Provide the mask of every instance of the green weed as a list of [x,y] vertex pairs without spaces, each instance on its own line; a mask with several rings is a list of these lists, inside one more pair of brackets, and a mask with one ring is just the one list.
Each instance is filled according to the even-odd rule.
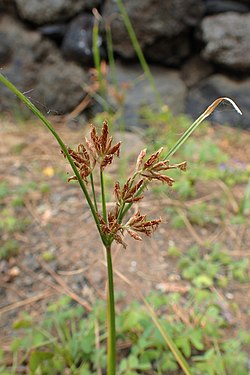
[[[106,366],[105,334],[105,318],[106,314],[105,305],[102,301],[97,301],[91,313],[87,314],[83,308],[71,301],[67,296],[49,306],[41,322],[36,322],[28,315],[24,315],[14,324],[13,328],[18,336],[11,344],[13,356],[18,357],[18,364],[27,363],[31,374],[41,373],[46,375],[70,372],[75,375],[85,375],[97,373],[97,368],[105,370]],[[234,339],[223,339],[223,330],[227,324],[221,313],[220,308],[216,303],[215,296],[205,299],[207,304],[195,297],[193,306],[196,317],[196,323],[188,326],[182,321],[176,321],[174,313],[171,309],[171,305],[180,302],[180,294],[165,295],[153,292],[147,299],[155,307],[161,316],[160,321],[162,325],[188,360],[193,374],[202,375],[223,375],[223,367],[228,375],[236,374],[247,375],[247,370],[246,366],[247,358],[243,348],[249,341],[249,335],[243,332]],[[137,302],[133,302],[117,315],[118,355],[121,359],[117,372],[118,375],[137,374],[171,374],[179,368],[170,350],[166,349],[165,342],[143,306]],[[99,349],[96,348],[96,330],[98,326],[98,333]],[[233,372],[238,368],[241,372]],[[188,304],[182,308],[189,308]]]
[[214,246],[214,248],[209,251],[206,250],[205,254],[198,246],[193,246],[188,250],[187,254],[182,257],[178,263],[181,270],[182,276],[184,278],[191,281],[194,286],[198,288],[207,288],[217,284],[222,287],[226,287],[230,278],[242,282],[250,281],[247,272],[249,263],[247,259],[236,261],[231,257],[229,252],[221,250],[219,246]]
[[9,239],[5,241],[4,240],[3,244],[0,244],[0,261],[3,260],[7,260],[12,257],[16,256],[18,254],[19,246],[18,242],[16,240],[12,239]]

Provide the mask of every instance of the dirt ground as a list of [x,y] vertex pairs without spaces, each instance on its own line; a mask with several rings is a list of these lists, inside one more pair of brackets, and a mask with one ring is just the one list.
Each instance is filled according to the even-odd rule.
[[[105,298],[105,287],[106,273],[103,250],[91,216],[77,184],[67,183],[66,172],[69,168],[52,136],[38,123],[16,124],[7,119],[1,120],[0,131],[0,180],[6,182],[10,188],[21,193],[20,186],[34,184],[26,193],[22,193],[23,205],[13,210],[13,215],[21,222],[29,222],[24,230],[15,230],[12,234],[4,233],[4,239],[13,237],[19,244],[18,254],[7,260],[0,261],[0,323],[1,339],[5,350],[8,350],[13,334],[10,328],[21,312],[26,311],[39,319],[49,302],[63,294],[69,295],[87,308],[91,308],[92,301],[97,297]],[[239,185],[229,192],[212,182],[199,184],[196,198],[189,199],[184,203],[178,202],[170,190],[169,196],[159,196],[159,199],[148,192],[148,200],[141,204],[141,211],[149,214],[153,217],[162,217],[163,223],[152,238],[146,238],[141,242],[128,238],[124,239],[128,246],[126,250],[117,245],[114,246],[115,289],[126,292],[126,301],[137,298],[136,289],[146,294],[151,290],[161,289],[164,293],[175,291],[185,294],[190,286],[189,282],[181,278],[174,259],[167,257],[167,246],[174,244],[184,253],[189,246],[196,243],[201,246],[206,241],[227,243],[233,257],[240,259],[250,256],[249,244],[250,240],[249,221],[239,228],[224,222],[217,225],[203,228],[191,224],[185,214],[185,207],[190,206],[198,201],[217,202],[220,196],[227,196],[226,210],[232,211],[242,195],[242,190]],[[239,138],[238,131],[220,127],[215,136],[212,128],[211,135],[232,157],[232,162],[236,160],[249,166],[250,154],[250,133],[243,133]],[[222,300],[227,303],[229,295],[240,307],[236,317],[242,329],[247,329],[249,302],[247,295],[249,284],[236,282],[230,284],[224,294],[218,290]],[[64,124],[57,124],[57,129],[66,143],[71,146],[80,142],[83,136],[83,130],[79,128],[73,129]],[[163,209],[169,205],[179,209],[184,218],[185,228],[180,230],[172,228],[169,224],[170,219]],[[130,133],[128,141],[137,152],[141,146]],[[1,204],[8,206],[11,196],[6,193]],[[123,274],[133,285],[133,289],[121,278]],[[224,136],[226,131],[234,142],[230,143]],[[50,261],[45,261],[49,255]]]

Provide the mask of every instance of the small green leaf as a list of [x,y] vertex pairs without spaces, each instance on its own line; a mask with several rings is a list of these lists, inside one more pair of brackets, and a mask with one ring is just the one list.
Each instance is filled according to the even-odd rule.
[[201,288],[207,288],[213,285],[213,280],[208,276],[204,274],[202,274],[193,279],[193,283],[196,287]]
[[139,363],[138,358],[132,355],[130,355],[128,359],[129,367],[133,369],[133,368],[135,369],[137,368]]
[[32,374],[36,373],[35,372],[42,363],[43,362],[52,358],[53,358],[54,354],[51,352],[34,351],[31,355],[30,357],[29,364],[29,368]]
[[19,330],[18,329],[28,328],[32,326],[32,321],[27,319],[22,319],[20,320],[19,320],[13,323],[13,329]]
[[202,341],[202,332],[199,330],[195,330],[191,332],[190,336],[190,340],[193,345],[196,349],[201,351],[202,350],[204,349],[204,345]]

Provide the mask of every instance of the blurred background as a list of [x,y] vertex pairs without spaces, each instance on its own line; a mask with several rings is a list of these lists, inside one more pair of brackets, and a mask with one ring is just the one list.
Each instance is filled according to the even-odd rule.
[[[40,106],[44,106],[44,111],[60,115],[71,112],[86,95],[90,85],[94,85],[91,79],[90,67],[94,67],[93,44],[92,36],[95,20],[99,23],[97,40],[99,57],[108,64],[112,63],[112,55],[116,60],[116,80],[132,84],[130,98],[126,98],[126,123],[132,126],[137,119],[130,114],[133,109],[155,101],[152,89],[143,75],[143,71],[138,64],[138,58],[116,1],[89,0],[61,1],[18,0],[0,0],[0,31],[1,39],[0,62],[2,73],[6,75],[33,99],[40,102]],[[248,0],[182,0],[175,1],[127,0],[123,2],[143,53],[147,61],[151,65],[157,88],[164,103],[177,113],[185,112],[195,117],[204,110],[208,103],[221,96],[228,96],[236,100],[244,113],[244,117],[239,117],[230,110],[216,111],[213,118],[216,122],[249,128],[250,114],[249,92],[250,50],[250,5]],[[12,109],[15,101],[1,85],[1,111]],[[110,107],[115,111],[117,103],[111,98],[106,98]],[[94,7],[100,13],[95,17],[92,11]],[[100,110],[100,104],[91,109],[95,112]],[[113,79],[109,68],[108,79]]]

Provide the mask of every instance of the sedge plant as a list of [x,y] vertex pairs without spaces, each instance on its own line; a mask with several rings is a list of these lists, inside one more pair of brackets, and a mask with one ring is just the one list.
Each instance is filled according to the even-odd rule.
[[[151,236],[161,222],[160,218],[148,220],[146,215],[137,210],[129,215],[129,211],[132,205],[140,201],[145,197],[143,193],[146,187],[157,181],[172,186],[174,179],[166,174],[173,169],[186,170],[186,161],[175,164],[170,164],[169,159],[181,146],[206,117],[208,117],[223,100],[229,101],[240,114],[239,109],[231,99],[225,98],[219,98],[191,125],[164,157],[163,148],[148,156],[145,148],[140,152],[135,165],[134,170],[122,186],[117,180],[114,185],[114,201],[112,209],[108,208],[105,187],[105,172],[114,159],[120,155],[121,142],[113,143],[113,139],[109,132],[109,125],[105,120],[99,134],[96,127],[92,126],[89,138],[85,138],[84,142],[79,144],[77,149],[68,148],[48,120],[25,95],[20,92],[9,80],[0,73],[0,81],[10,89],[44,124],[56,139],[64,156],[68,161],[73,171],[73,176],[69,180],[77,180],[82,190],[91,212],[106,253],[107,275],[108,282],[107,293],[107,375],[116,375],[116,334],[114,288],[112,258],[112,247],[114,242],[120,243],[125,249],[124,235],[126,231],[133,239],[138,241],[142,240],[141,235]],[[167,345],[185,374],[190,375],[191,371],[187,362],[168,334],[161,326],[150,306],[147,306],[154,322],[161,333]],[[101,204],[98,203],[96,187],[101,186]]]

